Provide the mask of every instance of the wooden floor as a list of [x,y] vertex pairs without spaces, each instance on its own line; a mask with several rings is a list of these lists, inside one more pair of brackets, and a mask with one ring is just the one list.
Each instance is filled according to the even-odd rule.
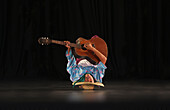
[[144,109],[149,110],[170,110],[170,81],[151,80],[129,81],[122,81],[104,82],[105,88],[100,88],[96,87],[95,90],[82,90],[78,88],[73,88],[70,81],[60,81],[38,80],[40,81],[34,80],[30,81],[30,80],[22,80],[18,81],[0,81],[0,110],[28,110],[48,110],[52,109],[56,110],[63,109],[100,109],[105,110],[103,109],[114,110],[133,110],[131,109],[140,110]]

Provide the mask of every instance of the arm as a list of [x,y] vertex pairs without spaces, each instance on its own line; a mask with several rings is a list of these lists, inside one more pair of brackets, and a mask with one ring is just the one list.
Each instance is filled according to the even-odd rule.
[[95,48],[89,43],[88,43],[84,45],[85,48],[92,51],[96,54],[103,64],[105,64],[107,60],[107,58],[99,51]]
[[70,51],[71,47],[69,46],[70,42],[68,41],[63,41],[67,44],[65,45],[68,49],[68,54]]

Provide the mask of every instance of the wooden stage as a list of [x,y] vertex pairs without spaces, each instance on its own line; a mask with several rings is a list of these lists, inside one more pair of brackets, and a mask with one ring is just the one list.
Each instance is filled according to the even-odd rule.
[[70,81],[65,81],[33,80],[12,80],[6,81],[0,80],[0,110],[51,110],[75,109],[79,110],[91,109],[121,110],[133,110],[131,109],[138,110],[170,110],[170,81],[166,80],[162,81],[158,80],[136,80],[126,81],[124,80],[120,81],[104,82],[106,88],[97,88],[94,90],[82,90],[78,88],[73,88]]

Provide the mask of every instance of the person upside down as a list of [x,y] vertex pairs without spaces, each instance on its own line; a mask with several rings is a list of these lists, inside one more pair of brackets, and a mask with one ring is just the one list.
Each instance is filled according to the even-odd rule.
[[[108,68],[105,65],[105,64],[107,60],[107,58],[99,51],[95,48],[89,43],[84,44],[84,47],[88,50],[90,50],[94,52],[100,60],[98,64],[96,65],[95,65],[91,63],[86,59],[81,59],[81,60],[77,58],[75,58],[75,56],[73,54],[71,47],[69,46],[70,42],[68,41],[63,41],[67,44],[65,46],[68,48],[66,52],[66,56],[68,61],[67,66],[67,71],[70,75],[70,79],[72,82],[76,82],[73,84],[75,85],[75,83],[79,82],[90,82],[95,83],[93,82],[98,82],[102,83],[102,79],[104,76],[105,69]],[[82,86],[79,86],[79,88],[82,88]]]

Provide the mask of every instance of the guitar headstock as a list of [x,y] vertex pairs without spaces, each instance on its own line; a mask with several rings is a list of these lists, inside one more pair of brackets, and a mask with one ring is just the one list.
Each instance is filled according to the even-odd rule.
[[53,41],[47,37],[42,37],[38,39],[39,44],[44,45],[48,45]]

